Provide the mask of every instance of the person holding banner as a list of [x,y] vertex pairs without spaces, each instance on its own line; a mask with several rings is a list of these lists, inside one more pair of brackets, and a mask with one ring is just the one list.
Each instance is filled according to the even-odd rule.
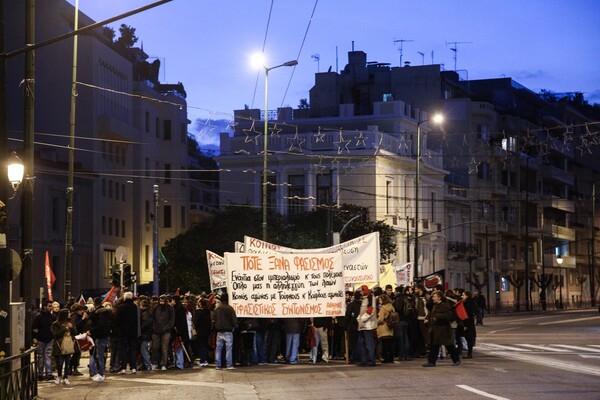
[[233,365],[233,332],[237,327],[238,324],[235,310],[228,304],[228,297],[227,293],[222,293],[219,299],[213,315],[214,323],[214,328],[217,333],[217,339],[215,354],[216,369],[220,369],[223,367],[222,360],[222,351],[224,345],[226,349],[226,366],[228,370],[232,370],[236,368]]
[[357,361],[359,366],[376,366],[375,351],[375,331],[377,327],[377,319],[375,306],[371,292],[367,285],[361,285],[361,293],[362,297],[360,310],[358,318],[358,336],[356,349]]
[[303,330],[303,320],[298,318],[285,318],[283,324],[286,335],[286,350],[285,357],[287,362],[291,364],[298,364],[298,351],[300,343],[300,336]]
[[52,359],[53,337],[51,330],[51,326],[57,317],[51,313],[52,305],[52,301],[48,300],[43,302],[43,306],[40,313],[34,318],[32,325],[32,337],[37,344],[38,348],[37,352],[38,368],[38,380],[52,380]]

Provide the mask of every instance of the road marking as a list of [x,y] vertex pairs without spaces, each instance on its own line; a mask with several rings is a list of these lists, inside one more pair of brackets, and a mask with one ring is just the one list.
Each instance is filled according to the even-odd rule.
[[519,344],[517,345],[522,346],[530,348],[539,349],[543,351],[562,352],[569,352],[569,350],[563,349],[557,349],[546,346],[533,345],[529,344]]
[[504,352],[490,352],[490,354],[503,358],[527,362],[531,363],[573,372],[578,372],[596,376],[600,376],[600,368],[571,363],[563,361],[558,361],[544,358],[539,356],[535,356],[527,354],[523,354]]
[[548,322],[540,323],[536,324],[540,326],[541,326],[557,324],[574,323],[573,322],[587,321],[591,320],[600,319],[600,316],[596,316],[592,317],[589,317],[573,319],[564,320]]
[[512,327],[514,328],[509,328],[497,330],[489,332],[489,334],[493,334],[498,332],[502,332],[516,329],[520,329],[517,327]]
[[474,393],[475,393],[485,397],[497,400],[510,400],[507,398],[491,394],[480,390],[469,386],[467,385],[458,385],[456,386],[462,389]]
[[576,346],[570,345],[566,345],[558,344],[557,347],[561,347],[576,350],[586,352],[600,353],[600,349],[595,349],[587,347]]
[[580,357],[588,359],[589,358],[600,358],[600,355],[592,355],[580,354]]
[[506,321],[506,324],[510,324],[520,322],[526,321],[529,322],[532,320],[541,319],[546,319],[556,317],[553,315],[545,315],[547,316],[534,317],[530,317],[517,319]]
[[503,345],[488,343],[483,343],[485,344],[480,344],[486,347],[491,347],[492,349],[507,350],[513,351],[517,351],[522,352],[520,351],[528,352],[532,350],[519,348],[516,347]]
[[182,381],[166,379],[131,378],[120,378],[119,381],[129,381],[139,383],[143,383],[163,385],[194,386],[213,387],[223,389],[225,399],[241,400],[257,400],[259,397],[253,385],[211,382],[189,381]]

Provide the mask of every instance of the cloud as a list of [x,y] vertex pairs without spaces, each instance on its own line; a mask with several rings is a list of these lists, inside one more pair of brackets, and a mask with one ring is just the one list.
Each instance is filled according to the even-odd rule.
[[198,118],[195,122],[192,133],[198,143],[202,149],[211,150],[219,150],[220,142],[220,136],[221,132],[231,132],[229,120],[210,120]]
[[512,75],[513,78],[517,80],[521,80],[538,79],[546,77],[547,75],[544,71],[540,70],[536,70],[532,71],[526,70],[528,71],[515,71]]
[[600,89],[597,89],[592,91],[586,92],[584,94],[585,100],[590,104],[600,104]]

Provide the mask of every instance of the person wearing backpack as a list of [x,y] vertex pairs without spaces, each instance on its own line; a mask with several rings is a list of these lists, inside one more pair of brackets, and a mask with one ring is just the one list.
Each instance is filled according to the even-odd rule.
[[411,355],[411,351],[409,333],[409,327],[410,319],[414,317],[414,309],[412,303],[412,297],[405,294],[405,289],[401,286],[395,287],[395,296],[392,304],[399,316],[399,321],[397,325],[394,329],[394,340],[395,354],[399,361],[408,361]]
[[52,355],[56,358],[57,375],[56,384],[70,384],[68,379],[69,369],[69,365],[71,357],[75,352],[75,337],[77,333],[69,316],[69,310],[65,308],[58,312],[56,321],[52,324],[51,329],[54,340]]
[[[382,363],[394,363],[394,331],[389,322],[392,318],[393,313],[398,316],[395,310],[390,299],[386,294],[383,294],[378,297],[378,301],[380,305],[379,313],[377,321],[377,336],[381,344],[381,349]],[[395,323],[398,323],[397,317]]]

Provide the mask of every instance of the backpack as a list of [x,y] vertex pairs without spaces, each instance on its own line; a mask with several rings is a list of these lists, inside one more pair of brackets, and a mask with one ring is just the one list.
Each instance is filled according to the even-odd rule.
[[67,331],[62,339],[61,343],[60,344],[60,351],[62,355],[74,354],[75,352],[75,344],[72,336],[71,335],[70,331]]
[[387,323],[388,328],[393,329],[398,326],[400,319],[399,314],[394,310],[392,310],[385,319],[386,325]]

